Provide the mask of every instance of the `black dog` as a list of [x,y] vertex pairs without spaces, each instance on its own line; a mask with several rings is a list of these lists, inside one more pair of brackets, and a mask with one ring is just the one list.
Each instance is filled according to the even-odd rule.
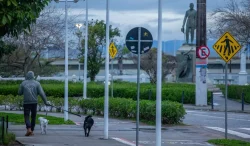
[[92,125],[93,127],[94,121],[95,120],[93,120],[91,115],[90,115],[86,117],[85,118],[83,126],[85,134],[85,137],[88,137],[89,136],[89,132],[90,132]]

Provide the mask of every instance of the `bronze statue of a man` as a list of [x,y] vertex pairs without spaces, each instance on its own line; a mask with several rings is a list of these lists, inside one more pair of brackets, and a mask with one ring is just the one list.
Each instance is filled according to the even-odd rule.
[[195,30],[197,26],[196,27],[197,23],[196,21],[197,17],[197,12],[198,11],[194,10],[194,4],[192,3],[190,3],[190,9],[186,11],[185,17],[184,18],[183,25],[181,29],[182,32],[185,33],[184,30],[184,26],[186,22],[186,44],[189,44],[189,33],[191,36],[191,43],[193,43],[194,37],[194,30]]

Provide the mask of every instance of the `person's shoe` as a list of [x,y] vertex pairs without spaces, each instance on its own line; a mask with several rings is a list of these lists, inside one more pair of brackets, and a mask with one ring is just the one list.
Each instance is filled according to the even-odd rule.
[[32,133],[31,129],[29,128],[28,128],[26,133],[25,136],[30,136]]
[[33,136],[34,136],[34,132],[32,131],[30,135]]

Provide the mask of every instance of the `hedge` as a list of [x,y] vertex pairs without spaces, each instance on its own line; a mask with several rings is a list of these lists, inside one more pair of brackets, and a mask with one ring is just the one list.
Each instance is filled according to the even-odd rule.
[[[11,109],[22,110],[23,96],[5,95],[0,95],[0,105],[5,105],[5,110],[6,108],[6,106],[10,106]],[[64,104],[64,98],[48,97],[47,96],[47,100],[51,102],[51,104],[59,108],[57,111],[61,111],[60,108],[62,108]],[[69,98],[68,101],[69,107],[69,111],[70,111],[74,108],[72,107],[78,106],[78,100],[80,99],[74,98]],[[38,97],[38,110],[41,111],[41,109],[44,105],[43,101],[42,101],[41,97]]]
[[[242,93],[244,93],[245,102],[250,103],[250,86],[242,85],[229,85],[228,88],[228,98],[232,99],[241,100]],[[222,91],[225,96],[225,85],[218,85],[218,86]]]
[[[132,100],[133,99],[117,98],[110,98],[109,101],[109,115],[113,117],[123,118],[130,119],[135,119],[136,115],[136,101]],[[162,104],[162,124],[177,124],[181,123],[186,113],[185,110],[181,104],[176,102],[167,101],[163,101]],[[87,99],[80,101],[80,106],[85,113],[86,115],[88,111],[93,111],[92,114],[95,115],[103,116],[104,112],[104,98],[95,98],[91,99]],[[156,112],[156,101],[142,100],[140,102],[140,119],[149,122],[155,122]]]
[[[114,117],[130,119],[135,119],[136,115],[136,103],[137,102],[132,99],[120,98],[110,98],[109,101],[109,112],[110,116]],[[162,124],[176,124],[181,123],[186,113],[184,108],[180,103],[168,101],[162,101]],[[103,115],[104,107],[104,99],[103,97],[101,98],[96,98],[81,100],[76,99],[78,98],[69,98],[69,110],[70,112],[72,108],[80,105],[80,107],[87,115],[87,111],[93,111],[92,115]],[[140,119],[149,122],[155,122],[156,103],[155,101],[145,100],[140,100]],[[22,96],[4,95],[0,95],[0,105],[16,106],[16,110],[21,110],[22,106]],[[48,97],[48,100],[54,105],[62,108],[64,99],[62,98]],[[37,98],[39,99],[38,104],[39,112],[44,105],[42,101],[41,98]]]
[[[195,84],[169,83],[162,85],[162,100],[168,100],[173,101],[182,102],[182,93],[184,90],[184,97],[185,95],[184,102],[186,104],[195,104]],[[137,87],[136,83],[122,82],[114,82],[113,96],[116,97],[127,98],[131,98],[135,100],[137,99]],[[40,81],[42,85],[47,96],[64,97],[64,82],[58,81]],[[87,86],[87,96],[91,98],[98,98],[103,96],[105,87],[103,83],[98,83],[90,82]],[[147,99],[154,100],[156,99],[156,86],[148,83],[142,83],[140,90],[140,99],[145,100]],[[12,81],[11,80],[12,84],[1,81],[0,80],[1,85],[0,86],[0,95],[17,95],[18,88],[20,82]],[[75,83],[69,82],[69,94],[68,92],[69,97],[82,97],[83,91],[83,87],[82,83]],[[7,83],[3,85],[2,83]],[[111,86],[110,89],[111,92]],[[210,93],[209,96],[210,99]]]

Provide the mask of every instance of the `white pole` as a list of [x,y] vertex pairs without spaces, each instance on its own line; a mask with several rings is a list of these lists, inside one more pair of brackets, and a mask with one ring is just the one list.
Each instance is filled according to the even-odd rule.
[[112,82],[111,85],[112,83],[111,90],[111,96],[113,99],[113,74],[114,76],[113,64],[114,58],[112,58],[111,71],[112,69],[111,78]]
[[174,41],[174,56],[176,56],[176,38]]
[[105,93],[104,110],[104,139],[108,139],[108,119],[109,109],[108,111],[109,103],[108,105],[109,101],[109,84],[108,86],[109,78],[109,42],[110,44],[109,39],[109,0],[106,0],[106,48],[105,52],[106,51],[105,68]]
[[65,2],[65,83],[64,98],[64,120],[67,121],[68,119],[68,112],[65,111],[68,111],[68,35],[67,37],[68,29],[68,24],[67,19],[68,11],[67,13],[68,9],[67,0]]
[[136,146],[139,146],[139,120],[140,122],[139,117],[140,111],[139,113],[140,107],[139,108],[140,102],[140,66],[141,50],[141,27],[139,27],[138,30],[138,51],[137,66],[137,104],[136,108],[137,106],[136,115]]
[[86,0],[86,14],[85,18],[86,16],[85,24],[86,22],[85,29],[85,45],[84,60],[84,85],[83,94],[83,98],[86,99],[87,97],[87,62],[88,46],[88,0]]
[[78,67],[79,80],[80,82],[80,75],[81,77],[80,71],[81,69],[80,62],[79,60]]
[[161,104],[162,96],[161,98],[162,78],[162,0],[158,0],[158,41],[157,58],[157,88],[156,111],[156,146],[161,146],[161,111]]

